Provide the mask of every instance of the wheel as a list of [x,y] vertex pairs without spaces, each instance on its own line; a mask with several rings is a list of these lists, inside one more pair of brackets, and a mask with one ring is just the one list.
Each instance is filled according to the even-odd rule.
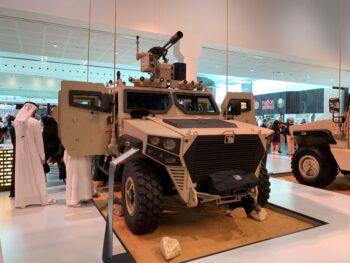
[[261,207],[264,207],[267,203],[270,196],[270,185],[269,176],[266,167],[265,163],[264,162],[261,166],[259,178],[258,187],[258,202]]
[[126,222],[130,230],[135,234],[139,235],[149,233],[153,231],[157,228],[162,212],[163,199],[162,188],[159,178],[157,175],[157,171],[151,161],[141,158],[143,159],[137,159],[127,162],[124,168],[122,179],[122,205]]
[[338,167],[329,149],[325,149],[314,147],[302,147],[297,150],[293,156],[292,161],[292,170],[295,177],[299,183],[311,186],[318,187],[324,187],[328,185],[334,181],[337,175],[338,171]]

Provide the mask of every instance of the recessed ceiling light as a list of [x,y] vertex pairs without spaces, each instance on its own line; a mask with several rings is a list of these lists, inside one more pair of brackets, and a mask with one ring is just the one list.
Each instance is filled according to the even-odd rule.
[[56,47],[54,48],[58,47],[58,44],[54,43],[56,44],[53,44],[53,47]]
[[282,72],[276,71],[271,73],[273,73],[273,75],[282,76],[285,74]]
[[219,65],[215,65],[216,68],[219,68]]
[[254,69],[250,69],[250,72],[254,72]]

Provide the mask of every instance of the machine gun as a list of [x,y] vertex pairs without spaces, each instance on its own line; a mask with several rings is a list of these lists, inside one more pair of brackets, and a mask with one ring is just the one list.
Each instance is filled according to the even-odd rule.
[[[149,73],[151,76],[148,78],[143,77],[136,79],[130,77],[129,80],[131,82],[136,86],[146,86],[153,87],[166,88],[170,86],[173,88],[188,89],[192,89],[200,87],[201,83],[192,81],[188,82],[186,79],[186,64],[178,62],[173,64],[168,64],[167,54],[169,49],[175,44],[183,37],[183,33],[179,31],[175,33],[165,45],[161,47],[159,46],[153,47],[147,52],[139,52],[139,36],[136,36],[136,44],[137,48],[136,57],[137,60],[141,60],[141,71]],[[163,63],[159,62],[160,58],[163,58]]]
[[[175,44],[183,37],[183,33],[180,31],[177,32],[177,33],[173,35],[167,43],[162,47],[157,46],[152,48],[147,52],[151,54],[152,54],[154,59],[159,60],[162,56],[164,63],[168,63],[168,59],[166,57],[168,50]],[[137,36],[137,56],[136,54],[137,61],[145,55],[147,55],[147,53],[139,53],[139,36]]]

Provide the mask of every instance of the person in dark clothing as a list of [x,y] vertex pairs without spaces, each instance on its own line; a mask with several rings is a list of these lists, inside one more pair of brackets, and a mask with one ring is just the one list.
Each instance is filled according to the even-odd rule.
[[12,121],[14,121],[14,117],[12,116],[11,115],[11,120],[8,121],[11,122],[10,128],[8,125],[8,131],[10,135],[12,146],[13,144],[13,155],[11,171],[11,182],[10,193],[9,197],[15,197],[15,165],[16,147],[16,139],[14,126],[12,125]]
[[49,116],[43,116],[42,119],[43,126],[44,126],[42,135],[43,135],[44,148],[45,154],[45,161],[44,168],[46,174],[50,171],[49,165],[46,162],[50,159],[52,163],[57,163],[59,171],[59,179],[65,181],[66,177],[65,165],[63,159],[64,148],[58,136],[58,127],[57,123],[53,117]]
[[279,121],[277,120],[275,120],[271,128],[274,132],[273,138],[272,141],[272,154],[279,154],[278,149],[279,149],[280,139],[280,128]]

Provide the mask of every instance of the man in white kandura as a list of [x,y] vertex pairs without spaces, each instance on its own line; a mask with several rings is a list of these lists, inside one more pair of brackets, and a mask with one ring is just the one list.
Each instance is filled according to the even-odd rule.
[[87,201],[92,199],[92,163],[92,156],[71,156],[65,149],[64,156],[64,161],[66,168],[66,206],[80,206],[80,201]]
[[34,118],[37,109],[37,105],[27,101],[18,113],[15,119],[14,123],[16,139],[15,184],[15,207],[19,208],[23,208],[29,205],[45,205],[54,203],[57,201],[49,197],[46,188],[45,176],[43,166],[45,159],[42,132],[42,128],[40,122]]

